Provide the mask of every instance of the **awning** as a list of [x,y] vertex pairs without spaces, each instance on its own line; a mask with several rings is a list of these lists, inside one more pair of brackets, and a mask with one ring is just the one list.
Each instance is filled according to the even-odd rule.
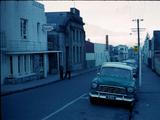
[[34,54],[47,53],[62,53],[62,51],[17,51],[15,52],[7,52],[5,53],[9,55],[20,54]]

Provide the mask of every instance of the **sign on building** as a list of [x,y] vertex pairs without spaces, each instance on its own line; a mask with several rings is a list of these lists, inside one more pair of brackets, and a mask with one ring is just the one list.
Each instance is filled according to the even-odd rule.
[[134,46],[134,52],[138,52],[138,46]]

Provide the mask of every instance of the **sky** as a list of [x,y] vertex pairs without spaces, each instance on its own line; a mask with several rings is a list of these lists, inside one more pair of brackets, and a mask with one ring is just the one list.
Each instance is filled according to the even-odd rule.
[[131,47],[137,44],[137,33],[134,28],[138,27],[137,26],[137,22],[131,20],[136,19],[142,19],[144,20],[140,22],[140,28],[146,28],[141,30],[140,35],[141,41],[141,45],[143,45],[144,40],[147,33],[149,33],[149,34],[152,39],[153,30],[160,30],[160,2],[158,1],[37,1],[45,5],[45,12],[69,11],[71,7],[74,7],[80,10],[80,16],[82,17],[85,24],[84,29],[85,27],[86,35],[86,40],[90,39],[91,42],[98,43],[105,43],[105,35],[109,35],[109,44],[116,46],[116,45],[123,44]]

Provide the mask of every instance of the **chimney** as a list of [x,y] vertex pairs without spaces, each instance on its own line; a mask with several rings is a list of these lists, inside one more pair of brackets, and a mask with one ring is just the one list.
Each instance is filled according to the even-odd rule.
[[80,11],[78,9],[74,8],[70,8],[70,12],[78,16],[80,16]]
[[109,47],[108,40],[108,35],[106,35],[106,49],[108,52],[109,48],[108,45]]

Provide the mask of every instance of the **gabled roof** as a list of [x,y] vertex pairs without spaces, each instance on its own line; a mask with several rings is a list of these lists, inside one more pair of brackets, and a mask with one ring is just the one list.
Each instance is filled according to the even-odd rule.
[[64,27],[67,23],[73,21],[71,22],[76,22],[76,23],[84,25],[82,18],[79,16],[78,16],[71,12],[46,12],[47,22],[48,23],[53,23],[59,25],[63,25]]

